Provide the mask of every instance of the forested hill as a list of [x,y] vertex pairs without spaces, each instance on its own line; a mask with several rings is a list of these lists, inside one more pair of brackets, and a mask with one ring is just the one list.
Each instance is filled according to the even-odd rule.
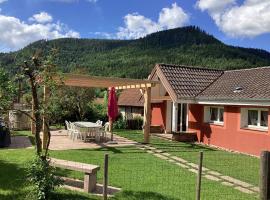
[[135,40],[76,39],[67,38],[48,41],[38,41],[16,52],[0,54],[0,65],[13,73],[17,66],[22,64],[25,59],[29,59],[36,51],[40,49],[46,54],[52,48],[58,48],[57,66],[64,72],[68,72],[80,69],[85,72],[93,75],[144,78],[148,75],[156,63],[165,63],[208,67],[222,69],[231,69],[264,66],[270,65],[270,53],[264,50],[235,47],[224,44],[212,36],[196,27],[191,26],[180,28],[163,31],[151,34],[143,38]]

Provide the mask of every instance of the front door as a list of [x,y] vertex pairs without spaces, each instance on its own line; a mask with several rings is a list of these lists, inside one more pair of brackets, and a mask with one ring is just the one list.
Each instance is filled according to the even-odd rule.
[[178,114],[177,127],[177,131],[187,131],[187,121],[188,107],[186,103],[181,103],[179,104],[178,105]]

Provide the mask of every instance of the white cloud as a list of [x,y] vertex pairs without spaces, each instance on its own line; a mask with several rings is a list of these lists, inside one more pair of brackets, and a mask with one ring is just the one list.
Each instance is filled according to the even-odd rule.
[[32,42],[42,39],[53,39],[67,37],[80,37],[80,34],[78,32],[71,30],[64,24],[60,22],[43,24],[41,23],[35,23],[29,24],[17,18],[11,16],[1,15],[0,13],[0,51],[10,51],[19,49],[27,45]]
[[[226,0],[227,4],[225,2],[223,5],[214,7],[216,5],[221,4],[222,1],[206,0],[199,0],[196,5],[203,11],[208,11],[210,15],[221,30],[228,35],[234,37],[254,37],[266,33],[270,33],[270,0],[245,0],[241,5],[237,5],[236,1],[230,0]],[[212,2],[219,2],[216,4]]]
[[53,21],[53,17],[49,14],[46,12],[41,12],[37,14],[36,14],[29,18],[29,21],[31,21],[39,23],[46,23],[51,22]]
[[116,32],[116,37],[120,39],[132,39],[139,38],[151,33],[163,30],[168,29],[179,27],[180,27],[187,23],[189,19],[189,15],[184,12],[184,10],[175,3],[173,3],[171,8],[163,8],[159,14],[159,18],[157,22],[154,21],[144,16],[137,13],[129,14],[124,17],[124,21],[125,25],[124,27],[119,27],[119,29],[117,33]]
[[0,0],[0,4],[7,1],[8,0]]
[[184,25],[189,19],[188,13],[187,15],[184,11],[184,10],[175,3],[173,5],[172,3],[172,8],[163,8],[159,15],[159,19],[158,21],[160,25],[164,28],[168,28],[169,29],[179,27]]

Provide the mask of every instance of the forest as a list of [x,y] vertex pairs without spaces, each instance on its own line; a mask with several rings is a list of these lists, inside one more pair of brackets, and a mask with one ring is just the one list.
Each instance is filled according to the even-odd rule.
[[206,67],[220,69],[232,69],[257,67],[270,65],[270,53],[265,50],[230,46],[223,43],[199,28],[194,26],[188,26],[159,32],[148,35],[146,37],[133,40],[118,40],[96,39],[82,39],[66,38],[47,41],[43,40],[35,42],[16,52],[4,53],[0,53],[0,67],[4,68],[11,74],[15,74],[22,64],[24,60],[28,59],[37,53],[45,55],[44,56],[48,55],[51,49],[56,49],[58,53],[56,62],[58,70],[62,72],[66,72],[81,73],[100,76],[131,77],[134,78],[146,78],[156,63],[163,63]]

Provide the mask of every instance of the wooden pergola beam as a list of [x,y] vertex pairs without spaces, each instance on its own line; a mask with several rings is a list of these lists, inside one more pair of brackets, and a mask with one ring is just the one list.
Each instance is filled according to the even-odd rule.
[[[90,76],[86,75],[68,74],[63,74],[63,78],[61,80],[65,86],[86,87],[105,88],[114,87],[117,89],[141,88],[153,87],[160,82],[156,81],[148,80],[134,79],[124,78],[108,77]],[[55,79],[60,81],[59,79]]]

